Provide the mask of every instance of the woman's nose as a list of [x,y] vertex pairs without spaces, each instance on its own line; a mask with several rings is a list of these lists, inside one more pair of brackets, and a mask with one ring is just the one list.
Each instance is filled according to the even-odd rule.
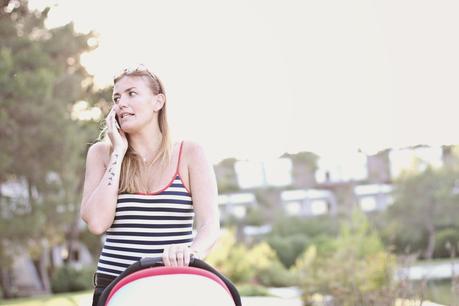
[[127,101],[127,97],[126,97],[123,95],[121,95],[118,100],[118,107],[126,106]]

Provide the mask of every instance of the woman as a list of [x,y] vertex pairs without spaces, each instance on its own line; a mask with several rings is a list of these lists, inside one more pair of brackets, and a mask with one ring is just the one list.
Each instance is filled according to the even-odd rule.
[[[166,113],[166,95],[160,80],[144,66],[140,66],[135,69],[126,69],[118,76],[114,78],[113,97],[113,107],[105,119],[107,127],[104,140],[91,145],[87,154],[85,180],[80,214],[91,232],[97,235],[107,234],[94,277],[95,287],[92,305],[97,305],[99,295],[108,284],[131,264],[143,257],[161,257],[166,266],[188,266],[192,254],[197,258],[205,258],[217,240],[220,229],[217,202],[218,193],[215,175],[212,165],[208,160],[201,145],[190,141],[183,141],[172,144]],[[194,215],[196,218],[196,234],[193,239],[192,232]]]

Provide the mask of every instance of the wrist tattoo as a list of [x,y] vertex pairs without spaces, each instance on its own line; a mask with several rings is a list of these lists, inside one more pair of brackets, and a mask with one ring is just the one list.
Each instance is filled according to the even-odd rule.
[[115,153],[114,156],[114,160],[108,171],[109,171],[108,184],[108,186],[111,186],[113,182],[114,178],[116,174],[113,170],[113,166],[117,164],[119,154]]

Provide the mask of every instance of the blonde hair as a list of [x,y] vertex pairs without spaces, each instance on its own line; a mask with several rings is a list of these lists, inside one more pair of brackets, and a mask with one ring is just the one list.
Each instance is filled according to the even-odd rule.
[[[122,162],[119,187],[118,193],[147,193],[146,187],[142,185],[141,181],[143,174],[141,171],[142,165],[141,156],[136,153],[129,143],[129,137],[127,133],[128,143],[128,148]],[[160,159],[159,168],[164,169],[166,165],[170,164],[172,156],[172,144],[171,135],[167,119],[167,102],[163,106],[159,111],[158,116],[158,123],[162,138],[159,150],[157,154],[151,163],[152,164]],[[137,69],[130,71],[126,69],[114,78],[113,84],[115,84],[124,77],[135,77],[143,79],[151,90],[155,95],[160,93],[165,95],[164,87],[159,79],[152,73],[146,69],[141,70]],[[110,156],[113,151],[113,146],[107,133],[107,127],[105,126],[99,135],[98,139],[110,145]]]

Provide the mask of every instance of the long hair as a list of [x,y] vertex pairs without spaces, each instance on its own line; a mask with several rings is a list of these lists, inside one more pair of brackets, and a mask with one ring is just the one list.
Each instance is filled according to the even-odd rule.
[[[144,175],[141,170],[142,168],[142,161],[140,156],[134,151],[129,142],[129,135],[126,134],[128,141],[128,148],[122,162],[119,187],[118,193],[147,193],[146,187],[142,184],[142,179]],[[162,135],[162,139],[159,150],[151,163],[153,163],[160,159],[159,168],[163,169],[170,163],[172,156],[172,142],[167,119],[167,103],[164,103],[163,107],[159,110],[158,119],[159,128]],[[138,77],[144,79],[152,91],[155,95],[161,93],[166,95],[164,88],[158,77],[146,69],[136,69],[132,71],[126,69],[113,79],[113,86],[123,77]],[[110,144],[110,157],[114,148],[107,133],[108,128],[105,126],[99,135],[99,140]]]

